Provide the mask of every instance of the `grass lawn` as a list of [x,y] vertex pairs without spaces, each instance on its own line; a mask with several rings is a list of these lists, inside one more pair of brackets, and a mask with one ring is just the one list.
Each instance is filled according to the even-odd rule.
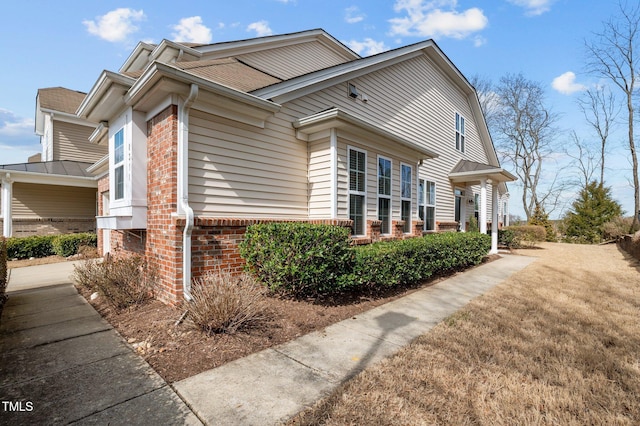
[[289,424],[420,425],[443,424],[525,425],[529,424],[588,425],[640,424],[640,264],[624,255],[615,245],[589,246],[544,243],[540,249],[521,250],[520,254],[538,257],[537,261],[449,318],[391,358],[361,373],[324,400],[292,420]]

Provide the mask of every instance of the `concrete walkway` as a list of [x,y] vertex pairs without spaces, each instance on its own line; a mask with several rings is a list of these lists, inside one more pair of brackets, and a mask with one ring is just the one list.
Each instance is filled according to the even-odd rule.
[[535,258],[508,255],[498,260],[454,276],[431,287],[421,290],[357,316],[274,348],[268,349],[173,384],[178,393],[205,423],[215,425],[273,425],[285,421],[323,397],[362,370],[397,351],[475,298],[533,262]]
[[12,269],[8,288],[9,299],[5,305],[0,326],[0,425],[39,424],[150,424],[161,425],[202,424],[180,398],[144,360],[134,353],[118,333],[77,293],[69,278],[74,269],[72,262]]
[[454,276],[435,285],[275,348],[271,348],[175,383],[173,387],[180,397],[146,364],[76,291],[71,284],[53,285],[57,283],[68,283],[74,265],[66,263],[13,270],[9,286],[10,298],[3,313],[0,328],[0,400],[14,403],[0,405],[0,424],[53,424],[57,423],[106,424],[199,424],[201,419],[208,425],[272,425],[281,423],[328,394],[342,383],[376,362],[391,355],[475,298],[533,262],[534,258],[507,255],[500,259]]

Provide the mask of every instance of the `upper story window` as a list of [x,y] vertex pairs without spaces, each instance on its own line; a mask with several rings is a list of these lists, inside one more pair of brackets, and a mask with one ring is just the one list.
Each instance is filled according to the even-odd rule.
[[465,118],[457,112],[455,114],[455,138],[456,150],[463,152],[465,151]]
[[411,206],[412,184],[412,167],[403,163],[401,166],[401,218],[404,222],[403,232],[407,233],[411,232],[411,213],[412,209]]
[[352,148],[348,148],[349,179],[349,217],[353,222],[352,233],[356,236],[365,235],[366,201],[365,203],[366,187],[366,152]]
[[392,174],[392,165],[391,160],[383,157],[378,157],[378,220],[382,221],[381,230],[381,234],[390,234],[391,208],[391,196]]
[[124,162],[125,158],[124,133],[124,128],[118,131],[114,136],[114,182],[113,186],[114,190],[114,200],[120,200],[124,198],[124,188],[125,184],[124,179],[125,171],[124,173],[125,166]]

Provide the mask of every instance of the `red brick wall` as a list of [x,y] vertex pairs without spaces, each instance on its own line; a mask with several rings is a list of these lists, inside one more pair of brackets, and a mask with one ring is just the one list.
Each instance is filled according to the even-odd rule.
[[182,302],[182,235],[174,217],[177,207],[177,145],[178,127],[177,106],[172,105],[150,120],[147,127],[147,222],[146,253],[149,266],[154,269],[158,277],[158,298],[170,304],[176,304]]

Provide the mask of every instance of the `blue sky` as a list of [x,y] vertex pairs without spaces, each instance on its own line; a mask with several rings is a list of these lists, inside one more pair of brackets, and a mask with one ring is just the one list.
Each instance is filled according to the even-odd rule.
[[[186,1],[181,3],[150,1],[37,1],[5,3],[0,19],[4,35],[0,40],[0,51],[6,60],[0,83],[0,164],[25,162],[28,156],[40,152],[39,139],[34,133],[35,100],[38,88],[61,86],[85,92],[89,91],[103,69],[117,71],[138,41],[157,42],[163,39],[210,43],[321,28],[363,56],[433,38],[446,54],[467,77],[477,74],[496,81],[507,73],[522,73],[527,79],[539,82],[546,90],[548,103],[561,117],[557,139],[562,144],[570,144],[569,130],[575,129],[584,141],[592,137],[575,102],[582,91],[599,83],[596,79],[584,73],[585,53],[584,40],[603,27],[601,23],[619,10],[616,1],[553,0],[323,0]],[[630,165],[626,159],[622,127],[612,142],[612,151],[608,159],[607,184],[612,186],[614,196],[628,213],[633,210]],[[547,162],[548,174],[566,173],[566,160],[559,154]],[[510,186],[512,194],[512,212],[523,216],[517,184]]]

